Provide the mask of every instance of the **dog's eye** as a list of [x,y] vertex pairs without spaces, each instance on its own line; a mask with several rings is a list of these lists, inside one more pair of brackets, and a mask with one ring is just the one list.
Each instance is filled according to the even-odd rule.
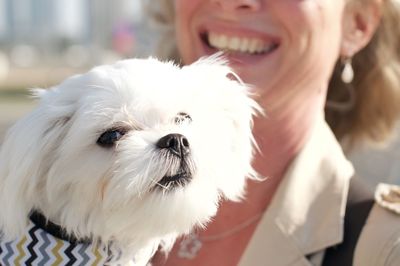
[[192,118],[187,113],[181,112],[179,113],[178,113],[174,119],[175,124],[180,124],[184,122],[190,122],[188,123],[192,122]]
[[97,141],[97,144],[103,147],[112,147],[117,141],[121,139],[121,138],[126,132],[125,130],[119,129],[110,129],[101,134]]

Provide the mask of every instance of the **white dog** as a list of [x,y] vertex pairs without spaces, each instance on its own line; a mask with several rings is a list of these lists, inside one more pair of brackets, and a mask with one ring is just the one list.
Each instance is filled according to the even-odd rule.
[[152,59],[135,59],[120,61],[115,64],[96,67],[86,74],[75,76],[48,90],[36,90],[40,100],[38,107],[10,129],[3,144],[0,156],[0,225],[3,238],[0,248],[0,264],[5,265],[47,265],[64,259],[71,264],[111,265],[133,263],[144,266],[160,244],[168,249],[178,235],[187,233],[195,226],[204,226],[216,212],[220,197],[237,200],[242,196],[246,178],[255,176],[251,163],[254,146],[251,130],[252,118],[258,106],[250,97],[248,87],[236,79],[230,69],[215,56],[181,68],[171,63],[165,63]]

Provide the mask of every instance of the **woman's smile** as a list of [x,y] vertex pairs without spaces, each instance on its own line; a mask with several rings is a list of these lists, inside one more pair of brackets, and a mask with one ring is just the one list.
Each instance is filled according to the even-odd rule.
[[226,29],[222,27],[217,27],[205,27],[199,30],[199,39],[202,45],[203,53],[207,55],[222,51],[232,66],[238,66],[249,64],[254,64],[259,61],[264,60],[274,53],[280,46],[280,39],[276,37],[250,30],[238,29],[240,30]]

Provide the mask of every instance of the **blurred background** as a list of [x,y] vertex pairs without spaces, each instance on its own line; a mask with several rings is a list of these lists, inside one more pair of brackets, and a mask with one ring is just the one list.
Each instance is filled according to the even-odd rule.
[[[95,65],[112,62],[122,58],[131,57],[147,57],[154,49],[156,35],[149,26],[143,13],[140,0],[0,0],[0,146],[7,128],[16,120],[35,106],[35,101],[29,97],[29,88],[41,87],[47,88],[58,83],[65,78],[73,74],[83,72]],[[371,186],[382,181],[400,184],[400,138],[396,135],[390,143],[383,147],[378,148],[366,147],[349,155],[355,165],[358,175],[366,179]]]
[[7,127],[14,121],[33,107],[34,101],[28,97],[29,92],[27,88],[39,87],[46,88],[58,83],[66,77],[76,73],[83,72],[94,65],[112,62],[122,58],[135,56],[140,57],[146,56],[151,52],[153,43],[151,31],[147,29],[147,24],[143,22],[143,16],[141,1],[134,0],[5,0],[0,0],[0,143]]

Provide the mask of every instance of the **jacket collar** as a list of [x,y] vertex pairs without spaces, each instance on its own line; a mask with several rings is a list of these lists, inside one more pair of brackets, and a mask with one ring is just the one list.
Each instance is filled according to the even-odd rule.
[[352,165],[345,157],[335,137],[322,117],[314,129],[308,142],[291,164],[270,205],[259,224],[242,258],[240,265],[255,265],[254,263],[265,261],[270,265],[310,265],[305,258],[306,255],[314,253],[341,242],[343,237],[343,221],[350,178],[354,172]]

